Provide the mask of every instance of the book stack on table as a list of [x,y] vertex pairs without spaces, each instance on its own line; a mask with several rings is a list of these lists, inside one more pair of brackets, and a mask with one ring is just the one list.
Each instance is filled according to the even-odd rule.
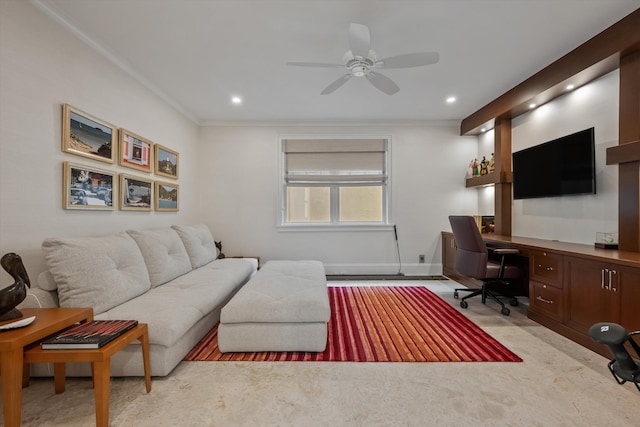
[[95,320],[88,322],[79,324],[56,335],[42,342],[41,346],[43,350],[58,349],[98,349],[139,324],[137,320]]

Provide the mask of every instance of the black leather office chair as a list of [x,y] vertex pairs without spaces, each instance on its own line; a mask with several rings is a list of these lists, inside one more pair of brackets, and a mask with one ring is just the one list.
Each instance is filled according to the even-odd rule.
[[[481,295],[483,305],[488,297],[499,303],[501,307],[501,313],[506,316],[510,314],[510,310],[498,297],[504,297],[491,288],[495,284],[507,285],[509,279],[515,279],[521,276],[521,271],[518,267],[506,264],[505,259],[507,255],[520,253],[517,249],[497,248],[488,248],[484,242],[474,218],[470,216],[448,216],[451,225],[457,247],[455,268],[458,273],[482,281],[482,288],[460,288],[454,290],[454,298],[459,299],[459,291],[467,291],[471,293],[460,300],[460,305],[463,309],[468,307],[467,299]],[[488,258],[490,249],[495,254],[501,256],[501,261],[497,262]],[[519,303],[515,297],[509,297],[511,306],[515,306]]]
[[623,384],[628,381],[632,381],[640,392],[640,360],[633,358],[624,345],[628,342],[635,351],[640,359],[640,346],[633,340],[632,336],[636,335],[640,335],[640,331],[628,333],[621,325],[609,322],[601,322],[593,325],[589,331],[589,335],[597,342],[607,345],[614,358],[608,364],[608,368],[618,384]]

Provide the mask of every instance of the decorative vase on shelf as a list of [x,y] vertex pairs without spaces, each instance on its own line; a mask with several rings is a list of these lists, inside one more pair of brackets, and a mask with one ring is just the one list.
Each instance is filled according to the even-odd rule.
[[488,173],[488,163],[485,156],[483,156],[482,160],[480,163],[480,175],[487,175]]
[[479,166],[480,166],[478,161],[476,157],[475,159],[473,159],[471,164],[472,170],[472,176],[479,176],[480,174]]

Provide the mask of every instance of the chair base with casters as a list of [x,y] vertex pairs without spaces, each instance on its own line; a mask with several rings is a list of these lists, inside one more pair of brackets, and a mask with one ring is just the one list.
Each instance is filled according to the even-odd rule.
[[632,382],[640,392],[640,361],[632,357],[624,346],[628,342],[640,358],[640,346],[631,338],[635,335],[640,335],[640,331],[637,331],[629,333],[620,325],[608,322],[601,322],[593,325],[589,330],[589,334],[594,341],[607,345],[614,358],[608,364],[608,368],[617,383],[622,385],[628,381]]
[[459,291],[468,292],[472,292],[460,300],[460,307],[465,309],[468,308],[468,304],[467,299],[480,295],[482,296],[481,300],[484,305],[488,296],[489,297],[501,306],[501,314],[506,316],[510,315],[510,309],[505,305],[503,301],[499,299],[500,297],[509,298],[509,304],[512,306],[518,306],[518,298],[497,294],[487,289],[488,284],[483,284],[481,288],[456,288],[453,295],[455,299],[459,299]]
[[496,274],[496,279],[486,279],[482,280],[483,284],[480,288],[458,288],[454,290],[454,298],[458,300],[460,291],[471,292],[470,294],[462,298],[460,302],[461,308],[468,309],[468,304],[466,300],[476,296],[481,295],[481,301],[484,305],[488,297],[501,305],[501,314],[508,316],[511,310],[498,298],[509,298],[509,304],[512,306],[518,306],[518,301],[515,297],[503,295],[489,289],[491,285],[499,284],[500,285],[508,285],[507,281],[502,279],[511,278],[515,278],[519,277],[520,272],[517,268],[505,265],[505,259],[506,255],[519,253],[518,249],[507,249],[489,248],[493,253],[502,255],[501,261],[499,265],[493,261],[488,261],[487,274],[490,275]]

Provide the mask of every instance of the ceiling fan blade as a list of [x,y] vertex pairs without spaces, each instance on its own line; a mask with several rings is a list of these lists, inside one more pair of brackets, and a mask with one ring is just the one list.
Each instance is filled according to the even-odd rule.
[[352,77],[351,73],[347,73],[339,78],[333,82],[328,86],[321,92],[321,95],[326,95],[332,93],[343,85]]
[[421,52],[419,53],[415,53],[399,55],[381,59],[376,62],[376,66],[380,68],[406,68],[424,66],[434,64],[439,61],[439,54],[436,52]]
[[392,80],[382,74],[371,71],[366,77],[376,88],[385,93],[389,95],[392,95],[398,92],[400,89]]
[[345,64],[331,64],[327,63],[305,62],[300,62],[290,61],[285,63],[287,64],[285,65],[292,66],[310,67],[329,68],[343,68]]
[[351,51],[354,56],[358,56],[362,58],[367,58],[370,50],[370,37],[369,28],[364,25],[355,23],[351,23],[349,30],[349,43]]

